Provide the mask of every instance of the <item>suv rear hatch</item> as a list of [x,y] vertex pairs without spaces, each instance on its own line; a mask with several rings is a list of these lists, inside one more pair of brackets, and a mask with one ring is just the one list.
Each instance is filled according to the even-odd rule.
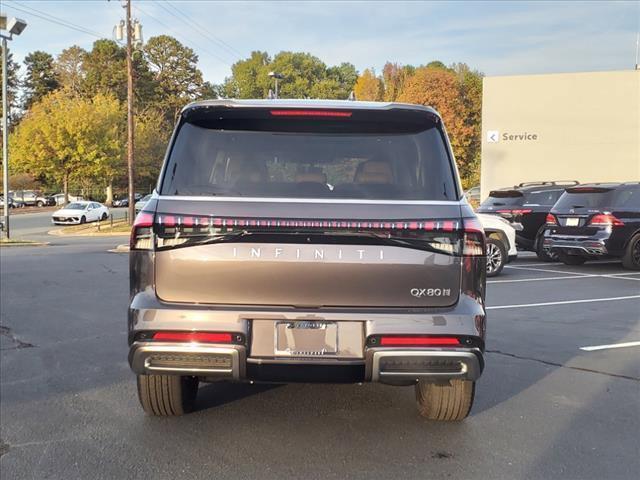
[[602,225],[598,217],[611,208],[615,191],[613,188],[596,186],[582,186],[568,189],[565,192],[554,206],[548,219],[548,223],[555,221],[557,225],[556,233],[562,235],[590,236],[595,234]]
[[460,292],[461,256],[465,243],[457,182],[439,117],[426,109],[396,108],[385,110],[358,109],[354,106],[348,109],[200,108],[185,110],[159,184],[160,198],[148,206],[154,213],[156,293],[160,299],[170,302],[255,306],[320,307],[445,307],[456,303]]

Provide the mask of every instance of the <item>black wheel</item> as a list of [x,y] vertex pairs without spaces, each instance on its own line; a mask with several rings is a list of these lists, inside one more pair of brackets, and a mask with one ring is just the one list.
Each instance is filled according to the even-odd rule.
[[564,253],[560,253],[562,254],[558,254],[559,258],[560,261],[566,265],[573,265],[571,266],[581,265],[585,263],[587,259],[587,258],[581,256],[575,255],[571,255]]
[[536,248],[535,252],[538,259],[545,262],[555,262],[559,261],[558,254],[554,252],[548,251],[543,250],[543,238],[539,236],[536,242]]
[[86,217],[84,216],[83,215],[80,219],[80,224],[85,224],[86,222]]
[[452,380],[447,384],[437,384],[420,381],[415,385],[416,399],[417,405],[420,415],[430,420],[447,421],[460,421],[467,417],[473,404],[475,388],[475,382],[467,380]]
[[107,213],[106,212],[103,212],[102,216],[101,214],[101,221],[103,221],[107,219],[108,217]]
[[147,414],[155,416],[176,416],[191,412],[194,406],[198,387],[198,379],[195,377],[171,375],[137,375],[137,387],[139,400],[143,409]]
[[499,240],[495,238],[489,237],[486,242],[487,277],[491,277],[499,275],[507,261],[507,253],[504,244]]
[[635,234],[631,239],[628,244],[624,254],[622,258],[622,263],[624,268],[635,270],[640,270],[640,234]]
[[45,202],[39,201],[37,203],[38,208],[39,207],[44,207],[45,204],[43,203]]

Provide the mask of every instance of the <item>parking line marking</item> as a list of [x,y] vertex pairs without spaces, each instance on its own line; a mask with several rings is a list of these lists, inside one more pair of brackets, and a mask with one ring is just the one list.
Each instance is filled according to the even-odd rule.
[[558,305],[573,304],[584,303],[601,302],[634,299],[640,298],[640,295],[633,295],[631,296],[612,297],[604,298],[589,299],[564,301],[548,302],[525,304],[506,305],[494,306],[489,306],[485,308],[488,310],[500,309],[523,308],[533,307],[548,306]]
[[530,278],[524,279],[502,280],[495,280],[487,281],[487,284],[496,283],[513,283],[520,282],[543,281],[554,280],[573,279],[592,278],[596,277],[600,277],[602,275],[582,275],[580,276],[574,275],[572,276],[564,276],[548,277]]
[[[622,275],[628,275],[630,274],[581,274],[581,275],[545,277],[518,279],[496,280],[488,280],[486,284],[501,283],[514,283],[538,281],[560,280],[571,279],[596,278],[603,278],[622,279],[629,280],[640,281],[640,278],[629,278]],[[634,273],[630,275],[639,275]]]
[[624,343],[604,345],[580,347],[580,350],[587,351],[594,351],[607,349],[624,348],[631,347],[640,346],[640,341],[634,341],[632,342],[624,342]]
[[[588,265],[595,265],[612,264],[616,264],[614,263],[620,264],[620,261],[610,260],[608,261],[599,261],[589,262]],[[553,265],[553,262],[546,262],[544,263],[524,263],[522,264],[528,267],[533,266],[546,266]],[[520,260],[521,259],[519,255],[518,260]],[[531,258],[529,257],[521,257],[524,258]],[[565,264],[559,264],[561,266]]]
[[556,273],[569,274],[579,276],[588,276],[593,274],[591,274],[577,273],[569,271],[556,270],[550,269],[546,269],[532,268],[508,265],[503,268],[506,268],[522,270],[536,271],[543,272]]

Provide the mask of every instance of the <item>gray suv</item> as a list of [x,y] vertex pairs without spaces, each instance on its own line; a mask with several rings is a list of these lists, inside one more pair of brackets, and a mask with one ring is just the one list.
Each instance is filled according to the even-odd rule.
[[442,119],[432,108],[404,104],[343,101],[223,100],[193,103],[183,109],[169,147],[154,195],[137,217],[131,235],[130,255],[129,362],[137,377],[139,399],[144,410],[151,415],[178,415],[193,409],[199,382],[378,382],[391,385],[415,385],[418,410],[424,417],[436,420],[461,420],[467,416],[473,403],[475,383],[482,373],[485,332],[485,240],[483,230],[464,198]]

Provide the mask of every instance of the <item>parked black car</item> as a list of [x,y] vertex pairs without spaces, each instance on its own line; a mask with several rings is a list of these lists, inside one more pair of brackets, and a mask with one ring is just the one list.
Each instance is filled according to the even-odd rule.
[[590,259],[606,257],[617,257],[622,259],[623,267],[640,271],[640,181],[628,183],[605,183],[587,184],[567,189],[548,215],[543,244],[544,250],[557,254],[560,260],[569,265],[579,265]]
[[544,261],[556,261],[555,255],[551,252],[543,250],[541,241],[547,216],[553,206],[568,187],[578,185],[578,181],[541,181],[521,183],[514,187],[491,191],[488,198],[478,208],[478,213],[498,214],[513,224],[519,224],[523,227],[519,231],[516,227],[516,244],[519,249],[532,251],[536,252],[538,258]]

